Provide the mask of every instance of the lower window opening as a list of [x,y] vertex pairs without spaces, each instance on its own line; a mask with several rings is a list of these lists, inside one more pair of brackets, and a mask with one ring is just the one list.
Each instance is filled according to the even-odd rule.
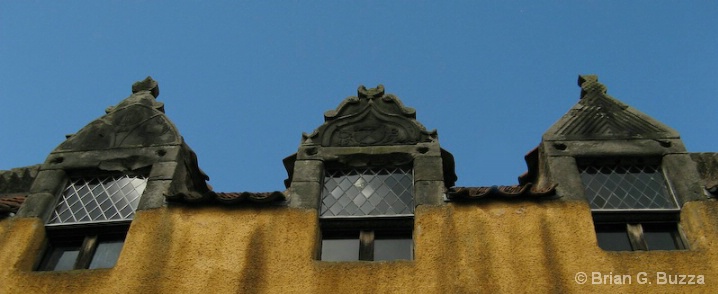
[[402,218],[404,219],[384,220],[380,219],[368,220],[338,221],[322,220],[322,241],[319,259],[325,261],[378,261],[401,260],[413,260],[413,247],[414,247],[412,235],[413,227],[413,218]]
[[128,227],[127,223],[119,225],[109,225],[90,228],[48,228],[48,234],[49,242],[44,254],[37,268],[40,271],[62,271],[78,269],[88,269],[111,268],[116,264],[123,246]]
[[598,224],[595,225],[596,234],[599,247],[607,251],[627,251],[650,250],[683,250],[688,249],[684,241],[677,223],[671,222],[669,223],[626,223]]

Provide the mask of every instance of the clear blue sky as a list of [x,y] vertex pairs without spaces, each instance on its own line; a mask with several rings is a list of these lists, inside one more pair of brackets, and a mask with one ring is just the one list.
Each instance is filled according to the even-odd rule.
[[159,82],[167,114],[197,154],[199,161],[217,191],[281,191],[286,174],[280,160],[296,151],[303,131],[309,133],[323,122],[323,113],[353,94],[360,83],[372,88],[381,83],[408,106],[417,109],[417,118],[429,129],[438,129],[441,146],[454,154],[460,186],[513,184],[525,168],[522,156],[538,144],[543,133],[578,101],[580,90],[576,84],[577,74],[597,74],[611,95],[678,130],[690,152],[717,151],[718,99],[718,1],[547,1],[539,4],[534,1],[216,1],[165,1],[0,1],[0,170],[40,163],[69,134],[74,133],[130,94],[131,83],[150,75]]

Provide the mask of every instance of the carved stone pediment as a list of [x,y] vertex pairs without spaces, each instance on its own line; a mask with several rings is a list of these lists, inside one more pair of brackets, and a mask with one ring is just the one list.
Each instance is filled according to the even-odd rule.
[[182,143],[182,139],[173,123],[165,116],[163,103],[154,100],[159,92],[156,82],[149,78],[144,81],[136,83],[133,87],[133,94],[114,107],[110,107],[106,110],[107,114],[95,120],[70,137],[54,151],[82,151],[107,149],[144,147],[160,145],[178,145]]
[[678,133],[654,119],[648,116],[608,95],[606,86],[599,82],[595,75],[584,75],[579,77],[578,83],[581,88],[581,99],[574,107],[546,132],[545,138],[557,140],[605,140],[628,139],[654,139],[675,138],[679,137]]
[[196,202],[208,201],[216,197],[206,182],[209,178],[199,167],[196,154],[184,141],[176,127],[164,113],[164,104],[155,99],[159,94],[158,83],[149,77],[132,85],[132,95],[105,110],[106,114],[90,123],[57,147],[50,156],[57,156],[47,162],[49,168],[57,168],[56,164],[64,164],[63,168],[99,169],[104,171],[125,172],[137,170],[152,166],[151,180],[171,181],[171,185],[161,193],[169,200]]
[[434,142],[437,138],[436,131],[427,131],[425,127],[416,120],[416,114],[413,108],[405,107],[401,101],[395,96],[390,94],[384,94],[384,87],[380,85],[376,88],[368,89],[361,85],[358,90],[358,96],[346,98],[335,110],[325,112],[325,122],[311,134],[303,134],[303,145],[319,145],[326,147],[384,146],[389,145],[409,145],[424,142]]

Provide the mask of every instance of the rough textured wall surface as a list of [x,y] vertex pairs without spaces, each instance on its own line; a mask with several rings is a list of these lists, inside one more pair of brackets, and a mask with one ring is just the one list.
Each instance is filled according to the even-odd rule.
[[[201,208],[171,207],[137,212],[117,265],[113,269],[81,270],[61,272],[35,272],[31,270],[41,251],[44,236],[43,226],[37,218],[13,218],[0,221],[0,293],[413,293],[578,292],[710,292],[718,287],[718,259],[714,250],[718,234],[718,203],[714,201],[690,202],[682,210],[682,224],[692,249],[684,251],[606,252],[598,248],[588,206],[581,201],[508,202],[453,204],[442,206],[419,206],[416,211],[415,232],[415,260],[386,262],[323,262],[314,260],[318,232],[316,211],[293,208]],[[657,285],[656,272],[704,275],[704,285]],[[591,285],[591,272],[632,276],[631,285]],[[579,271],[589,274],[587,284],[580,285],[574,280]],[[639,284],[636,275],[644,271],[650,284]]]

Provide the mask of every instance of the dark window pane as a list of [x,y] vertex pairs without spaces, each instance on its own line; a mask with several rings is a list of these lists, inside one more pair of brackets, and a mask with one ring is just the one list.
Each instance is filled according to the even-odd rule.
[[627,233],[625,224],[618,224],[616,225],[596,225],[596,233],[599,247],[604,250],[611,251],[631,251],[632,249],[630,241]]
[[374,261],[387,260],[396,260],[400,259],[411,260],[413,251],[413,240],[409,238],[410,239],[401,238],[403,239],[376,239],[374,242]]
[[72,270],[79,254],[79,247],[75,246],[71,246],[67,247],[58,247],[50,248],[47,254],[45,259],[42,263],[41,270],[56,271]]
[[90,269],[103,268],[110,268],[114,266],[118,258],[122,248],[124,241],[120,240],[114,241],[101,241],[98,245],[92,260],[89,267]]
[[649,250],[677,250],[684,249],[681,239],[677,230],[677,224],[643,224],[644,238],[647,244]]
[[61,255],[58,260],[56,265],[54,266],[53,270],[59,271],[64,270],[69,270],[73,269],[75,262],[77,259],[79,252],[79,250],[69,250],[61,252]]
[[358,238],[353,238],[351,239],[326,239],[322,240],[322,247],[321,260],[326,261],[357,261],[359,258],[359,247],[360,243]]

